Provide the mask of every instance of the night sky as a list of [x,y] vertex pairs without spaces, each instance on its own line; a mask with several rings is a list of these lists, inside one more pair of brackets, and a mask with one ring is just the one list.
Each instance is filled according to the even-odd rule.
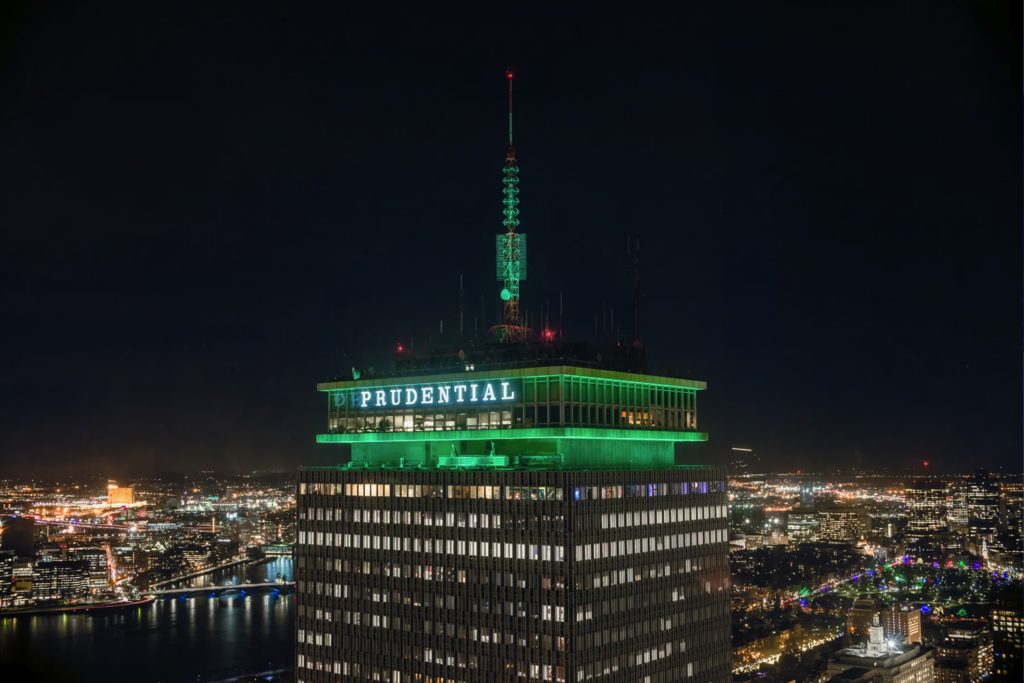
[[627,234],[640,236],[644,301],[642,336],[657,370],[680,370],[709,384],[699,404],[708,444],[687,446],[696,461],[727,463],[735,446],[753,448],[768,468],[855,467],[967,472],[978,466],[1020,471],[1022,453],[1022,122],[1020,20],[998,3],[904,3],[846,8],[715,2],[677,14],[636,14],[632,5],[535,13],[506,4],[501,12],[355,14],[342,3],[147,3],[5,3],[0,21],[0,476],[77,472],[119,476],[201,468],[234,471],[336,463],[340,451],[313,442],[326,427],[325,403],[314,386],[352,366],[387,367],[396,343],[438,341],[441,320],[453,345],[460,275],[465,277],[467,330],[495,317],[494,235],[501,231],[502,168],[507,146],[506,69],[515,71],[515,133],[521,180],[520,231],[530,235],[530,272],[522,298],[531,313],[564,295],[566,337],[592,338],[594,314],[606,304],[623,323],[628,316]]

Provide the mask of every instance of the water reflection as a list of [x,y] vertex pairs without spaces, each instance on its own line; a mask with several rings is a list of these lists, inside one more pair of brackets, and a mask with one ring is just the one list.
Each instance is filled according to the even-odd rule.
[[[3,680],[65,681],[117,683],[121,681],[170,683],[205,681],[259,668],[291,665],[293,653],[294,596],[246,592],[245,597],[223,598],[204,596],[159,599],[150,605],[125,612],[93,616],[82,614],[41,615],[0,621],[0,670],[21,674],[23,678],[0,676]],[[291,559],[279,559],[257,567],[228,569],[186,581],[185,585],[211,586],[247,582],[253,583],[273,581],[279,572],[291,579],[293,575]]]

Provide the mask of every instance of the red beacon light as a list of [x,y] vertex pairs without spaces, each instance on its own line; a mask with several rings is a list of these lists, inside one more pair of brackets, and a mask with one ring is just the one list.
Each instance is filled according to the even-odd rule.
[[512,77],[513,79],[513,74],[511,71],[507,71],[507,77],[511,79]]

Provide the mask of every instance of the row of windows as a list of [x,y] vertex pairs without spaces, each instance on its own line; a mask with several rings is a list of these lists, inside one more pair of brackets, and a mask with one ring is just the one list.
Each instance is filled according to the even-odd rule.
[[[299,676],[303,669],[321,671],[357,678],[392,683],[454,683],[463,679],[449,677],[459,675],[456,671],[448,672],[447,677],[405,673],[397,669],[380,668],[354,662],[333,660],[333,664],[317,657],[298,654]],[[633,667],[644,666],[686,653],[686,641],[670,641],[593,662],[577,669],[576,681],[583,681],[615,674]],[[467,669],[478,669],[480,659],[475,654],[414,647],[405,651],[404,658],[438,666]],[[531,680],[565,681],[565,667],[557,664],[520,661],[505,665],[516,670],[518,678],[527,678]],[[658,672],[669,676],[646,677],[644,682],[678,680],[676,676],[690,678],[702,668],[706,670],[728,664],[728,652],[718,646],[718,652],[704,658],[704,667],[693,661],[682,663],[675,672]],[[556,643],[552,643],[551,650],[560,650]]]
[[[303,509],[299,518],[315,521],[329,521],[375,524],[460,528],[502,529],[502,515],[498,513],[423,511],[397,511],[374,509],[337,509],[316,507]],[[599,519],[601,529],[644,527],[657,524],[668,524],[726,518],[728,514],[727,505],[713,505],[602,513]],[[550,530],[564,530],[564,517],[560,515],[544,515],[542,521],[535,515],[528,517],[521,515],[515,519],[521,529],[528,519],[545,522],[544,527]],[[599,518],[580,515],[576,518],[581,521]],[[586,525],[582,523],[577,525],[582,530]]]
[[[696,390],[687,388],[642,386],[613,380],[567,378],[550,380],[524,379],[521,390],[510,390],[508,383],[502,383],[501,396],[518,401],[510,406],[467,405],[476,398],[464,397],[466,385],[443,386],[437,386],[439,405],[434,405],[434,387],[363,390],[349,394],[343,391],[329,392],[328,397],[329,428],[331,432],[396,431],[426,431],[560,425],[584,425],[625,427],[636,426],[676,429],[696,429]],[[453,388],[457,396],[451,404]]]
[[[336,598],[452,609],[472,613],[501,615],[504,606],[506,616],[528,616],[524,612],[529,608],[531,617],[537,618],[538,610],[530,605],[562,601],[555,596],[565,588],[565,578],[561,576],[544,576],[538,577],[530,573],[521,574],[519,579],[512,573],[467,570],[437,565],[407,565],[387,564],[381,573],[373,562],[350,562],[346,560],[340,580],[345,580],[344,574],[407,578],[440,583],[471,583],[479,588],[491,583],[496,587],[505,586],[526,589],[539,587],[541,592],[532,592],[532,600],[518,601],[518,609],[514,609],[513,601],[502,601],[500,593],[491,588],[493,599],[485,593],[483,597],[434,593],[425,585],[426,593],[418,590],[401,590],[397,587],[391,590],[377,586],[355,586],[350,590],[349,584],[299,579],[299,590],[304,595],[332,596]],[[699,559],[686,559],[681,561],[638,565],[587,573],[583,572],[575,576],[576,590],[596,589],[667,577],[689,575],[697,578],[665,590],[658,598],[663,602],[684,600],[702,595],[720,592],[729,585],[725,572],[715,572],[715,562],[701,563]],[[620,604],[619,609],[632,609],[632,600]],[[300,604],[300,612],[306,612]]]
[[[594,500],[716,493],[725,492],[725,481],[700,481],[619,485],[573,487],[573,500]],[[359,483],[340,484],[299,482],[299,494],[342,495],[360,497],[392,497],[412,497],[443,498],[446,487],[442,485]],[[557,487],[480,485],[476,486],[447,485],[447,499],[557,500],[563,500],[562,487]]]
[[[559,545],[477,541],[469,540],[417,538],[299,531],[298,544],[303,545],[328,546],[335,545],[340,547],[432,553],[476,557],[487,557],[561,562],[565,559],[564,547]],[[585,561],[661,551],[678,548],[727,542],[727,533],[725,529],[662,535],[616,541],[577,545],[574,556],[577,561]]]
[[[328,661],[301,654],[298,657],[299,674],[298,683],[304,683],[302,670],[327,672],[354,678],[389,683],[463,683],[464,679],[457,677],[455,672],[449,672],[447,676],[404,673],[396,669],[381,668],[334,660],[333,665]],[[560,682],[565,682],[565,667],[548,664],[521,664],[524,668],[518,674],[519,678]],[[444,653],[431,654],[428,663],[453,667],[477,669],[477,656],[463,653],[448,653],[446,657]],[[425,662],[426,652],[422,656]]]
[[[333,584],[333,596],[344,600],[347,606],[351,600],[362,600],[367,606],[373,603],[423,606],[422,600],[427,600],[427,606],[472,614],[493,614],[560,622],[565,622],[565,606],[539,602],[506,600],[449,595],[423,595],[412,592],[390,591],[368,586],[352,588],[347,584]],[[576,606],[575,621],[593,621],[595,606],[599,616],[633,612],[640,604],[639,598],[634,604],[634,596],[621,596],[602,601]],[[657,590],[660,600],[676,602],[711,592],[713,582],[720,592],[726,582],[716,579],[700,585],[688,584]],[[592,582],[607,585],[633,582],[639,575],[631,568],[615,571],[608,573],[593,575]],[[332,610],[309,606],[302,613],[315,614],[315,620],[332,621]],[[316,595],[332,595],[332,585],[316,582]],[[663,621],[661,630],[671,630],[673,622],[673,616]],[[344,623],[360,624],[357,616],[355,623],[342,614],[342,610],[335,610]],[[426,620],[421,632],[431,634],[431,620]],[[675,625],[679,626],[683,623],[681,614],[675,615]],[[671,567],[666,567],[662,576],[671,575]],[[420,631],[417,620],[415,631]]]

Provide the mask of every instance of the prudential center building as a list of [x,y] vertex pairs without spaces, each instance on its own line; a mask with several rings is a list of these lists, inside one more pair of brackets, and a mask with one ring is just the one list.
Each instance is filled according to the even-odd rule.
[[[372,681],[418,683],[568,681],[725,683],[731,679],[726,477],[724,468],[677,463],[677,443],[707,440],[697,427],[697,398],[705,382],[648,373],[645,350],[634,344],[563,344],[558,335],[507,326],[521,336],[427,352],[400,351],[392,372],[319,384],[327,410],[327,431],[316,438],[321,444],[350,444],[352,461],[336,467],[302,467],[298,479],[298,542],[296,552],[296,680],[302,683]],[[687,462],[685,443],[678,448],[680,462]]]

